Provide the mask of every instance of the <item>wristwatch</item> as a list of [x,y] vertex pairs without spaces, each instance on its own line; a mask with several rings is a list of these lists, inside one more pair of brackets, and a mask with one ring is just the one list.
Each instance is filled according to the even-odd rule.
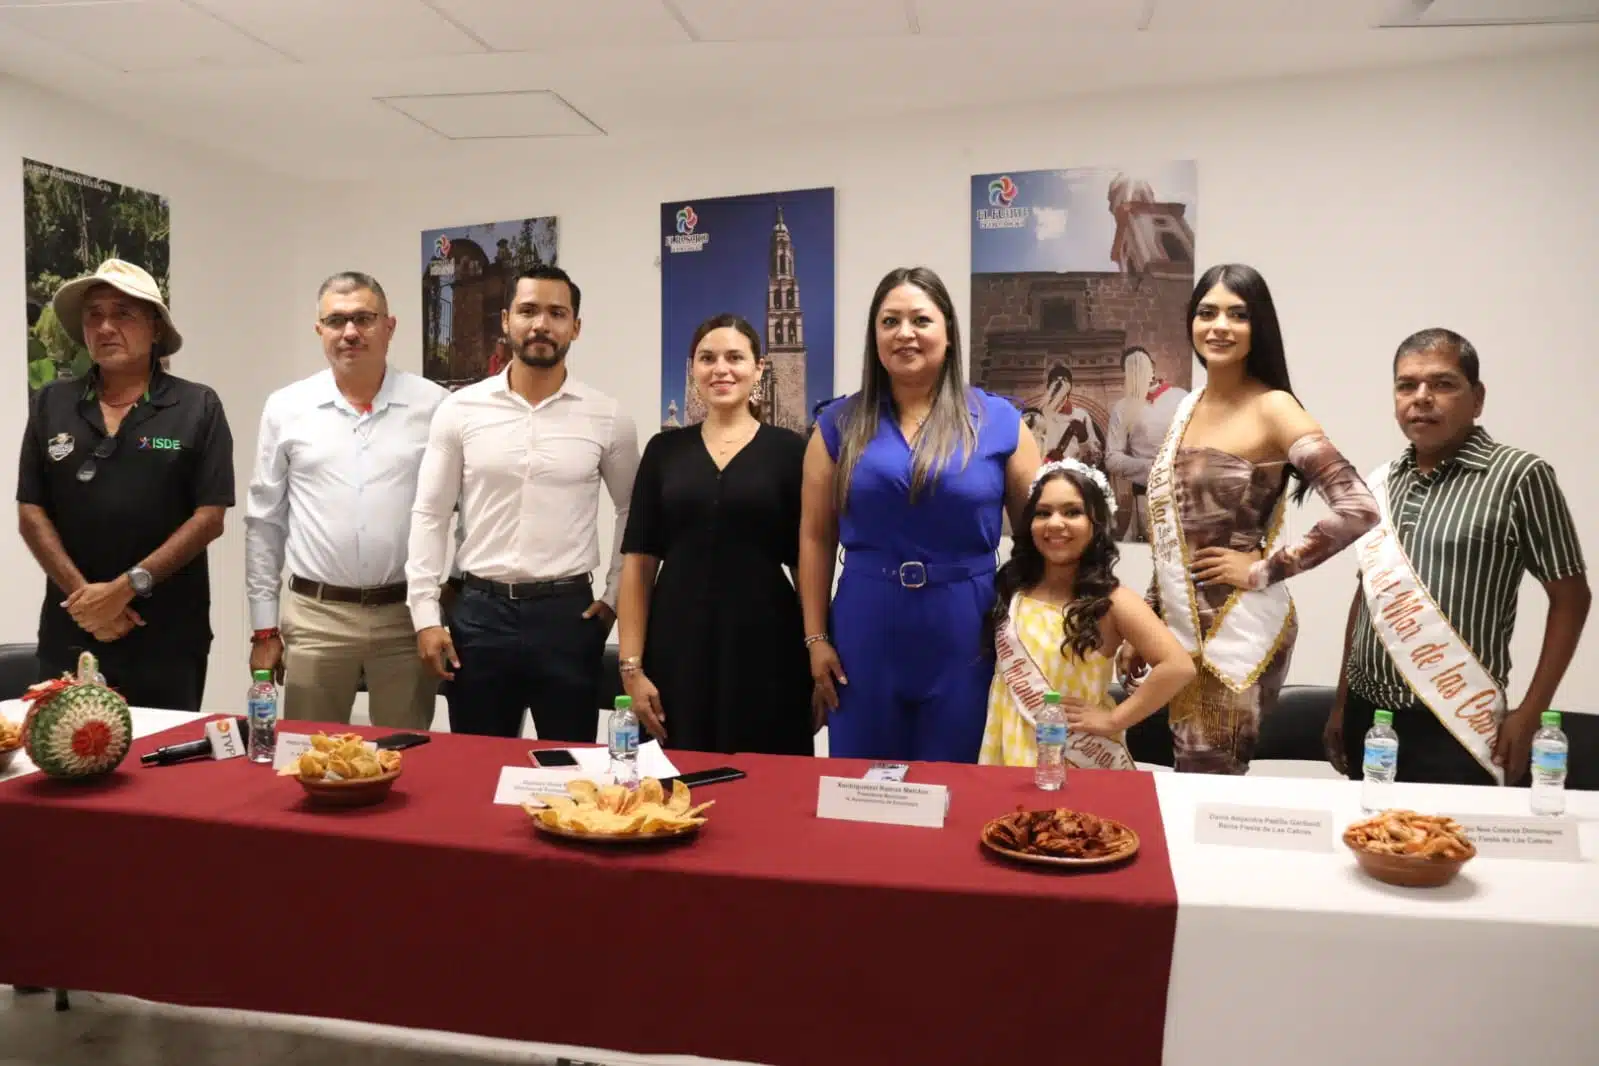
[[152,575],[146,570],[140,567],[134,567],[126,572],[136,596],[140,598],[147,598],[153,590],[154,582]]

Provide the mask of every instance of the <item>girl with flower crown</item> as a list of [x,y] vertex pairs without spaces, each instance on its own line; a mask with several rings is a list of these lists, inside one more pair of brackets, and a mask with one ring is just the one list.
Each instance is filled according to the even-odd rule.
[[[1195,677],[1195,664],[1141,596],[1119,585],[1112,569],[1120,555],[1113,538],[1114,498],[1103,474],[1073,459],[1044,464],[1034,478],[1010,558],[996,578],[997,601],[987,622],[997,659],[979,762],[1031,767],[1036,761],[1034,715],[1048,690],[1058,691],[1069,727],[1066,761],[1082,768],[1134,769],[1124,741],[1125,730],[1155,712]],[[1116,707],[1109,696],[1116,651],[1125,641],[1152,667],[1137,691]]]

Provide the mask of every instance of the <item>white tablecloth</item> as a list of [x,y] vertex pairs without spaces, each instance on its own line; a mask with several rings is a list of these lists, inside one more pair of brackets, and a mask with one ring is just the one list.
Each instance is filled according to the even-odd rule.
[[[1167,1017],[1165,1066],[1350,1066],[1497,1066],[1527,1058],[1543,1066],[1592,1066],[1599,1061],[1599,1008],[1592,1003],[1599,973],[1599,793],[1569,792],[1568,811],[1580,820],[1583,863],[1564,863],[1475,858],[1449,887],[1401,890],[1367,879],[1340,842],[1327,854],[1196,844],[1196,808],[1203,802],[1332,811],[1336,833],[1361,816],[1359,784],[1347,781],[1259,776],[1236,778],[1160,773],[1155,776],[1179,904]],[[1528,790],[1397,785],[1393,805],[1440,813],[1527,814]],[[134,709],[135,734],[142,737],[200,717],[180,712]],[[592,1056],[614,1063],[705,1062],[684,1056],[650,1057],[601,1052]],[[6,778],[33,769],[21,753]],[[8,700],[0,713],[18,720],[22,707]]]
[[[1159,774],[1155,777],[1180,904],[1167,1016],[1165,1066],[1232,1066],[1246,1063],[1345,1066],[1466,1066],[1532,1060],[1543,1066],[1590,1066],[1599,1061],[1599,893],[1599,793],[1568,792],[1568,812],[1579,819],[1583,863],[1474,858],[1450,885],[1434,889],[1401,889],[1365,877],[1340,840],[1332,853],[1304,853],[1195,843],[1196,806],[1208,802],[1333,811],[1336,835],[1362,816],[1358,782]],[[1392,805],[1428,812],[1528,815],[1528,790],[1396,784]]]

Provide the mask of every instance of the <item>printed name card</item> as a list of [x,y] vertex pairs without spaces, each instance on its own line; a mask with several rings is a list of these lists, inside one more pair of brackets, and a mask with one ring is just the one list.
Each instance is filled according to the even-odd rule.
[[1457,814],[1452,816],[1463,827],[1466,836],[1476,845],[1479,857],[1568,862],[1582,862],[1577,821],[1570,817],[1508,816],[1473,814]]
[[247,739],[237,727],[237,723],[231,717],[207,722],[204,727],[205,737],[209,741],[214,759],[225,760],[245,755]]
[[1331,852],[1333,844],[1333,817],[1330,811],[1304,810],[1219,804],[1199,804],[1196,814],[1196,841],[1201,844],[1319,852]]
[[493,801],[496,804],[542,807],[547,806],[536,798],[539,794],[567,795],[567,783],[579,779],[588,779],[601,786],[612,783],[615,779],[609,774],[591,774],[579,767],[561,768],[542,768],[507,766],[502,768]]
[[948,811],[949,792],[946,786],[927,784],[843,778],[825,776],[820,779],[817,816],[823,818],[921,827],[942,828]]
[[[274,770],[280,770],[298,759],[301,754],[312,750],[311,734],[278,732],[276,740],[272,766]],[[364,746],[370,751],[378,750],[374,741],[364,741]]]

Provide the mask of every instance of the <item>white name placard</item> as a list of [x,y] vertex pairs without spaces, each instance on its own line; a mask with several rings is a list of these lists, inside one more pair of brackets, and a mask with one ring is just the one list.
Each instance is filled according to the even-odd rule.
[[614,779],[610,774],[590,774],[580,767],[560,768],[543,768],[504,766],[501,772],[493,800],[494,804],[547,806],[536,798],[538,794],[566,795],[568,782],[579,779],[588,779],[601,786],[612,783]]
[[923,827],[942,828],[948,811],[949,795],[947,787],[942,785],[825,777],[820,778],[817,817],[822,818]]
[[1196,813],[1196,841],[1200,844],[1317,852],[1331,852],[1333,844],[1333,817],[1331,811],[1291,809],[1220,804],[1199,804]]
[[[272,766],[274,770],[280,770],[297,759],[301,754],[313,750],[311,734],[291,733],[279,732],[276,739]],[[370,751],[377,751],[376,742],[366,741],[362,745]]]
[[207,722],[204,727],[206,739],[209,741],[214,759],[219,760],[231,759],[245,755],[247,739],[232,718],[225,718]]
[[1572,862],[1582,862],[1577,822],[1570,817],[1511,816],[1472,814],[1454,814],[1453,818],[1462,826],[1466,835],[1476,847],[1480,857],[1493,858]]

